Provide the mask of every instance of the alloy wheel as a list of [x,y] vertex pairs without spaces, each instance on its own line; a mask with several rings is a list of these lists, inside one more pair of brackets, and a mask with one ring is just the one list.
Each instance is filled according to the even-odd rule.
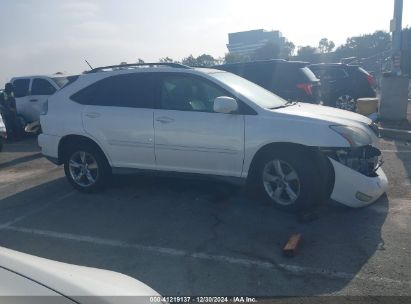
[[343,95],[339,97],[336,102],[336,106],[337,108],[345,110],[354,112],[356,109],[356,102],[354,98],[349,95]]
[[71,177],[76,184],[82,187],[89,187],[95,184],[97,180],[99,174],[99,170],[97,162],[95,158],[91,154],[84,151],[78,151],[73,153],[69,160],[69,170]]
[[263,170],[263,181],[264,187],[266,192],[273,201],[280,205],[287,206],[294,204],[300,196],[300,190],[301,186],[299,177],[295,169],[288,163],[282,160],[272,160],[266,164]]

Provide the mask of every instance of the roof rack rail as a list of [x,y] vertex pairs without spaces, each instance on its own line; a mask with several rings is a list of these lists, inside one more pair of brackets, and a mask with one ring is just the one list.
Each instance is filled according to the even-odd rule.
[[86,72],[89,73],[93,73],[101,71],[108,69],[113,69],[117,68],[122,69],[120,68],[139,67],[145,67],[143,66],[152,67],[158,67],[163,66],[175,68],[179,68],[190,69],[191,67],[182,64],[176,63],[137,63],[133,64],[125,64],[106,66],[94,68],[89,71]]

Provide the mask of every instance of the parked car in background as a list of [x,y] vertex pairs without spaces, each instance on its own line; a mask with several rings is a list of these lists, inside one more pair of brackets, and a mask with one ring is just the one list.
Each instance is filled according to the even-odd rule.
[[255,61],[253,62],[228,64],[213,67],[213,68],[233,73],[238,75],[261,86],[266,89],[287,100],[318,104],[320,101],[320,81],[307,67],[308,63],[304,62],[280,60]]
[[28,123],[39,120],[40,113],[48,97],[53,94],[62,87],[71,81],[72,81],[78,76],[69,76],[55,75],[51,76],[31,76],[15,77],[10,80],[14,87],[14,96],[16,100],[17,113],[23,118],[26,123]]
[[356,111],[356,102],[358,98],[376,97],[376,93],[374,89],[374,77],[360,66],[337,63],[331,63],[329,64],[313,64],[309,66],[310,70],[321,80],[321,98],[324,104],[324,105],[338,108],[350,111]]
[[42,258],[0,247],[0,297],[3,303],[97,303],[150,303],[150,297],[161,297],[158,293],[143,283],[128,276],[111,271],[68,264]]
[[7,139],[7,132],[5,124],[3,119],[3,115],[1,109],[0,110],[0,152],[2,151],[3,147],[3,141]]
[[377,139],[371,120],[358,114],[322,106],[287,101],[251,82],[234,74],[214,69],[194,69],[180,64],[154,64],[128,65],[121,70],[116,70],[116,66],[97,68],[79,78],[50,97],[41,118],[42,132],[38,139],[43,155],[57,164],[64,164],[65,175],[73,187],[84,192],[92,192],[103,188],[109,182],[111,173],[127,173],[147,171],[168,172],[200,175],[244,183],[246,181],[264,198],[278,208],[289,211],[302,211],[327,201],[330,196],[335,200],[352,207],[365,206],[377,200],[386,190],[388,183],[379,161],[380,151],[373,147]]

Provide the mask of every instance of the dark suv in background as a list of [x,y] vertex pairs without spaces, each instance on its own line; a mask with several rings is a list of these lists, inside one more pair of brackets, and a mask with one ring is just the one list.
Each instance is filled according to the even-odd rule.
[[228,64],[215,66],[213,68],[222,70],[236,74],[257,84],[287,100],[319,104],[321,99],[320,90],[320,81],[312,72],[308,67],[308,63],[304,62],[280,60],[268,60],[266,61],[256,61],[252,62]]
[[373,87],[374,85],[374,77],[358,65],[349,65],[338,63],[331,63],[329,64],[315,64],[309,65],[310,70],[321,80],[321,98],[324,104],[324,105],[352,111],[356,111],[356,100],[359,98],[372,97],[376,97],[376,93]]

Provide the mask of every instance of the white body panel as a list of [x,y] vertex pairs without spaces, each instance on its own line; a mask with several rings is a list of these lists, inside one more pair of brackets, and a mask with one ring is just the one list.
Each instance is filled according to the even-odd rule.
[[[329,127],[336,125],[355,127],[369,135],[371,143],[378,139],[368,126],[372,121],[362,115],[327,107],[301,103],[273,110],[261,108],[253,100],[249,100],[211,75],[217,71],[205,69],[153,68],[151,72],[178,72],[200,76],[220,86],[249,107],[254,110],[256,114],[231,114],[155,109],[128,109],[116,107],[97,107],[83,106],[69,99],[71,95],[105,77],[130,73],[139,73],[138,69],[96,73],[81,75],[77,81],[52,96],[49,102],[49,113],[41,118],[41,122],[44,134],[38,138],[44,155],[56,158],[59,139],[72,134],[83,135],[95,141],[103,151],[112,167],[119,167],[173,171],[246,178],[255,155],[264,146],[273,143],[292,143],[311,147],[350,148],[350,142]],[[332,197],[349,206],[353,194],[341,189],[350,187],[355,196],[356,191],[367,193],[363,188],[375,186],[375,180],[348,168],[343,169],[333,163],[336,171],[336,187]],[[385,174],[380,170],[380,188],[369,192],[373,197],[380,196],[386,189]],[[363,181],[357,184],[362,186],[357,189],[355,184],[345,182],[349,179]],[[96,113],[98,117],[91,118],[86,116],[87,112]],[[341,191],[347,193],[347,197],[340,195]]]
[[[82,113],[84,128],[85,132],[96,139],[105,149],[111,161],[112,166],[121,167],[147,169],[155,169],[154,144],[153,109],[142,109],[119,107],[89,106],[85,106]],[[112,126],[114,121],[116,127]]]
[[154,127],[155,125],[155,152],[158,170],[163,170],[240,177],[242,169],[244,156],[244,117],[241,115],[234,115],[218,113],[192,112],[185,111],[155,110]]
[[[14,296],[31,295],[55,295],[54,289],[57,293],[74,298],[92,296],[93,303],[98,303],[99,296],[104,303],[110,303],[110,298],[102,298],[104,297],[127,296],[158,296],[157,292],[141,282],[125,275],[110,271],[68,264],[33,256],[1,247],[0,248],[0,267],[4,267],[7,271],[0,270],[0,296],[5,295]],[[2,284],[8,279],[13,279],[15,284],[7,288],[8,284]],[[9,270],[27,278],[11,276]],[[34,285],[34,281],[42,284],[44,288]],[[78,298],[79,302],[83,302],[87,298]]]
[[28,95],[23,97],[15,98],[16,102],[17,113],[23,117],[26,122],[31,122],[40,120],[40,114],[43,108],[45,103],[50,95],[31,95],[32,90],[33,80],[36,79],[43,79],[50,83],[57,91],[59,89],[58,85],[53,81],[52,81],[50,77],[44,76],[28,76],[26,77],[16,77],[11,79],[11,83],[18,79],[30,79],[29,90]]
[[[332,199],[345,205],[354,208],[360,208],[371,204],[376,201],[379,197],[387,191],[388,187],[388,181],[386,175],[380,167],[376,172],[378,176],[374,177],[369,177],[359,173],[331,159],[330,159],[334,168],[335,176],[335,184],[333,192],[331,196]],[[361,201],[355,196],[359,192],[365,194],[371,198],[368,202]]]

